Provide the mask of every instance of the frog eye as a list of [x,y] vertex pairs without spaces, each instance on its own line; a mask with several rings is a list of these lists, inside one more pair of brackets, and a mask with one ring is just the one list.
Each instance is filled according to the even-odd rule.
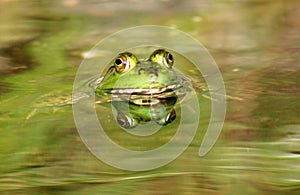
[[132,55],[133,54],[127,53],[122,53],[115,59],[114,64],[116,72],[121,73],[128,71],[130,69],[135,66],[137,62],[137,58]]
[[174,63],[174,59],[173,55],[169,52],[163,49],[159,49],[155,51],[151,54],[150,59],[151,61],[156,62],[162,65],[164,65],[170,68],[172,67]]
[[172,67],[174,62],[174,59],[172,54],[166,51],[165,50],[164,57],[164,64],[168,66],[168,67]]
[[116,59],[114,63],[116,71],[120,73],[124,72],[127,68],[128,69],[129,64],[127,60],[126,61],[126,57],[122,56],[121,56],[117,58]]

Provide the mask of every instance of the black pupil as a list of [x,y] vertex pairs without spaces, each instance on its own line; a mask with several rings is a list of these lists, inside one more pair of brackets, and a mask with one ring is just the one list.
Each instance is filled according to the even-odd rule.
[[118,59],[115,60],[115,64],[117,65],[121,65],[122,64],[122,60],[118,58]]
[[170,61],[173,61],[173,57],[169,52],[168,56],[167,56]]

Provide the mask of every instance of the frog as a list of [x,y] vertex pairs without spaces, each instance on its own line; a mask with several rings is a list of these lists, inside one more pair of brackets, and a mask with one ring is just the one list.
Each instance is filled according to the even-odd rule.
[[175,68],[174,67],[175,60],[173,54],[165,49],[157,49],[152,52],[148,58],[144,59],[140,59],[132,53],[126,51],[117,55],[100,81],[96,84],[95,91],[95,96],[101,99],[107,95],[111,95],[111,102],[116,111],[116,120],[119,125],[127,130],[135,127],[139,124],[148,123],[146,122],[152,121],[156,122],[158,125],[165,126],[173,122],[176,118],[175,104],[185,96],[190,89],[191,84],[189,79]]

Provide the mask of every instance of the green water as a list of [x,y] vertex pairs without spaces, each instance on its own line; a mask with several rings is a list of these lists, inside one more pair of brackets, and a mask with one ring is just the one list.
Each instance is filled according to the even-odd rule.
[[[299,194],[300,188],[300,78],[300,19],[300,4],[298,0],[279,1],[151,1],[144,3],[137,1],[93,1],[64,0],[60,1],[0,1],[1,12],[0,18],[0,194],[241,194]],[[70,103],[60,104],[61,100],[52,99],[71,94],[75,75],[78,68],[86,53],[99,41],[109,35],[124,28],[148,24],[170,26],[186,32],[204,44],[216,61],[222,73],[227,91],[227,114],[223,130],[215,146],[205,157],[199,157],[198,152],[209,118],[210,100],[198,90],[201,110],[200,130],[187,150],[170,164],[154,170],[142,172],[123,171],[110,166],[97,159],[85,146],[79,136],[75,126]],[[165,142],[172,132],[159,132],[159,137],[142,140],[149,149]],[[195,88],[203,86],[202,79],[196,76],[197,72],[182,69],[191,75]],[[121,145],[129,146],[127,141],[134,138],[112,133]],[[116,126],[108,115],[102,121],[112,121],[111,129]],[[105,105],[100,108],[100,112],[109,111],[110,107]]]

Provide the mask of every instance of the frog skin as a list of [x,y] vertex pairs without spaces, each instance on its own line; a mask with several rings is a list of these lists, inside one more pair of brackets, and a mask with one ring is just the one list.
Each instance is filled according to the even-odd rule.
[[131,53],[125,52],[118,55],[106,73],[97,85],[95,90],[96,96],[100,98],[109,94],[112,95],[112,104],[117,111],[117,115],[116,119],[120,126],[127,129],[135,127],[137,124],[150,121],[154,121],[160,125],[166,125],[175,120],[176,114],[174,106],[179,98],[184,97],[190,85],[190,80],[173,68],[174,58],[171,53],[163,49],[158,49],[153,52],[148,59],[139,59]]

